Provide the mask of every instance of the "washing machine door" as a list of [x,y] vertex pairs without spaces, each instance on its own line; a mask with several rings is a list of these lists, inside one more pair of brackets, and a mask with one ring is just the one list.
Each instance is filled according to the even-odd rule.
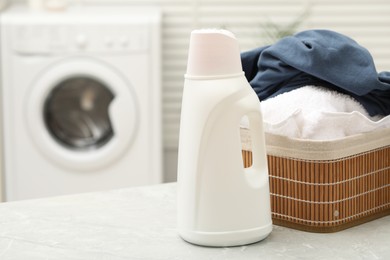
[[108,165],[119,158],[126,152],[136,134],[138,122],[137,114],[137,99],[130,82],[113,68],[99,61],[90,59],[74,58],[56,64],[42,73],[34,83],[27,99],[27,121],[31,130],[32,137],[38,149],[52,161],[65,167],[80,170],[96,170]]
[[99,80],[85,75],[75,76],[68,78],[54,86],[46,99],[43,110],[44,121],[47,129],[55,140],[69,149],[78,150],[89,150],[98,149],[103,146],[113,138],[113,130],[108,109],[111,103],[114,98],[114,94],[109,87]]

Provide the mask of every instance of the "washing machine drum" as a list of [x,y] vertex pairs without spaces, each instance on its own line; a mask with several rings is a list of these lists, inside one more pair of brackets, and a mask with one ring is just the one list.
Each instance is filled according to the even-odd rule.
[[113,136],[113,130],[108,112],[108,108],[114,96],[111,90],[101,82],[95,79],[87,77],[75,77],[66,80],[58,84],[47,97],[44,107],[44,119],[47,128],[55,139],[63,145],[71,149],[81,150],[90,149],[97,149],[108,142]]

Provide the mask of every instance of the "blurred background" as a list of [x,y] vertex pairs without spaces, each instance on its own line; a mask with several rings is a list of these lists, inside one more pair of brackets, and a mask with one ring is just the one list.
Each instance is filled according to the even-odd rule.
[[202,28],[222,28],[232,31],[238,38],[242,51],[265,45],[271,44],[280,38],[307,29],[329,29],[348,35],[367,48],[373,56],[378,71],[390,70],[390,2],[386,0],[357,1],[321,0],[291,1],[287,0],[133,0],[20,0],[10,1],[0,0],[1,6],[4,10],[15,4],[38,5],[45,4],[46,11],[63,12],[70,7],[98,6],[103,7],[119,6],[134,7],[157,7],[162,11],[161,30],[161,78],[162,96],[161,106],[162,118],[163,182],[177,181],[177,159],[181,101],[189,40],[191,30]]

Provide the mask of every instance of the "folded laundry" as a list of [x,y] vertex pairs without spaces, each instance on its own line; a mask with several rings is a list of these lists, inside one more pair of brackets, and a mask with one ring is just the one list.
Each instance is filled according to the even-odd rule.
[[[263,115],[264,125],[265,132],[277,135],[285,136],[296,139],[317,140],[326,141],[338,139],[353,135],[369,132],[384,128],[390,128],[390,115],[385,117],[379,116],[369,116],[363,106],[348,95],[339,93],[339,92],[316,86],[305,86],[300,88],[287,92],[260,102]],[[240,122],[244,128],[249,125],[246,121]],[[305,102],[300,101],[305,100]]]
[[243,69],[247,78],[261,101],[304,86],[311,85],[322,86],[351,96],[361,103],[371,116],[378,115],[390,115],[390,72],[382,72],[378,74],[372,57],[366,49],[350,38],[339,33],[327,30],[308,30],[282,39],[272,45],[258,48],[241,54]]

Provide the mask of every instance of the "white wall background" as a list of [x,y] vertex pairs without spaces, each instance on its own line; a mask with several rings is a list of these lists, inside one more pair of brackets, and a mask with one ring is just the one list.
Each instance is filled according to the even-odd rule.
[[309,0],[303,1],[281,0],[147,0],[68,0],[77,4],[122,5],[141,5],[160,6],[163,12],[163,26],[162,30],[163,44],[162,48],[163,96],[163,127],[166,181],[172,181],[176,179],[177,150],[183,78],[185,72],[189,35],[192,29],[208,27],[223,27],[235,33],[240,42],[241,49],[246,50],[265,44],[269,39],[265,38],[264,25],[270,22],[277,25],[281,28],[295,22],[306,10],[306,17],[296,30],[316,28],[324,28],[338,31],[352,37],[369,50],[373,56],[379,71],[384,70],[390,70],[390,0],[359,0],[351,1],[329,0]]

